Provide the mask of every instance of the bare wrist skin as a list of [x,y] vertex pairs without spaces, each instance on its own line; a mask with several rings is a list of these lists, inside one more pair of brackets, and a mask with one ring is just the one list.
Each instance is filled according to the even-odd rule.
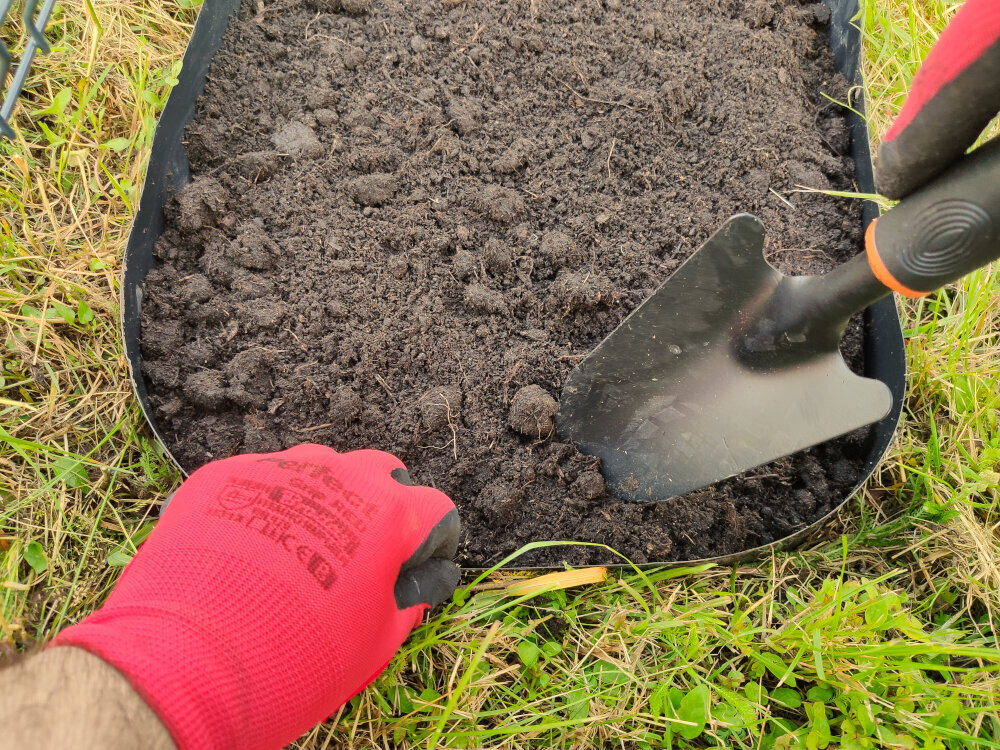
[[0,750],[26,748],[144,748],[150,750],[172,750],[176,747],[165,727],[123,675],[99,658],[78,648],[58,647],[30,656],[15,659],[0,670],[4,698],[0,705]]

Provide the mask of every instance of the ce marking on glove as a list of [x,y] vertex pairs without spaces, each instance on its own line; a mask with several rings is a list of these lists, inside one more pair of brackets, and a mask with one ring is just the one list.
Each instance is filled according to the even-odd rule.
[[316,501],[305,493],[296,492],[286,487],[272,486],[248,480],[234,479],[229,481],[217,497],[217,507],[206,510],[212,516],[239,524],[280,546],[294,557],[324,589],[329,590],[337,579],[335,565],[313,544],[301,539],[307,534],[342,566],[350,561],[357,549],[358,539],[356,532],[334,519],[328,518],[322,526],[315,521]]

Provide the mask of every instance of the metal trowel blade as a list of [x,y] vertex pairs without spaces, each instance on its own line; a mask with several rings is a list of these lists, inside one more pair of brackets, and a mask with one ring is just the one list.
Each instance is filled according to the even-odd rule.
[[820,345],[800,360],[777,368],[749,367],[739,356],[734,341],[747,310],[754,309],[783,285],[800,284],[803,277],[786,277],[771,266],[763,256],[764,228],[754,216],[744,214],[733,217],[585,358],[569,376],[562,393],[556,429],[564,439],[572,440],[583,452],[600,457],[608,489],[620,498],[637,502],[667,499],[708,485],[880,420],[893,403],[888,387],[879,381],[860,377],[850,371],[835,343]]

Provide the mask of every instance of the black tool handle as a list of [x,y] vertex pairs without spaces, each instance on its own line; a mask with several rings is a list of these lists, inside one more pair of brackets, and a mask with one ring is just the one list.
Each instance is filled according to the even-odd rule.
[[950,169],[904,199],[895,207],[875,221],[866,240],[868,260],[874,274],[886,286],[907,296],[922,296],[1000,257],[1000,140],[995,140],[963,157]]
[[734,330],[734,343],[744,362],[755,367],[779,367],[800,362],[803,351],[834,351],[851,315],[894,291],[909,296],[920,297],[1000,257],[1000,138],[968,154],[961,155],[997,110],[1000,87],[1000,2],[996,0],[968,0],[952,21],[915,78],[907,102],[882,145],[877,183],[884,194],[901,200],[899,204],[868,226],[865,252],[823,276],[783,279],[756,309],[748,310]]
[[801,350],[834,351],[851,315],[894,291],[918,298],[1000,257],[1000,139],[996,139],[959,160],[953,167],[902,200],[899,204],[870,224],[866,236],[866,251],[823,276],[786,278],[763,303],[744,318],[744,324],[736,328],[737,349],[746,363],[756,367],[778,367],[801,361]]

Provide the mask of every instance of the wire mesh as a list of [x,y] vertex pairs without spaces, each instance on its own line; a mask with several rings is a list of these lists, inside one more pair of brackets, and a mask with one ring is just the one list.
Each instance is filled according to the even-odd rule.
[[[18,64],[14,67],[11,51],[0,39],[0,91],[2,91],[13,68],[13,78],[0,106],[0,137],[14,138],[14,133],[10,126],[9,121],[18,97],[23,87],[36,52],[40,51],[44,54],[50,52],[50,46],[43,34],[56,0],[25,0],[22,15],[22,20],[29,37],[28,41]],[[4,23],[13,4],[13,0],[0,0],[0,27]]]

